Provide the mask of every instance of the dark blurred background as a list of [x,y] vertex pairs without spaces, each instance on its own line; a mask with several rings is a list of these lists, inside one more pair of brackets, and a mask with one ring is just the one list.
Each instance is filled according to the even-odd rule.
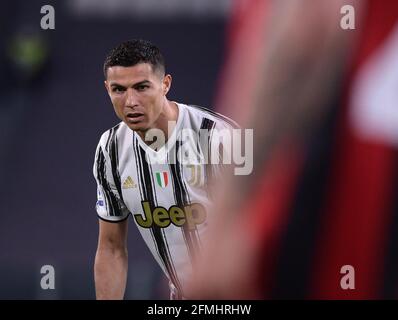
[[[95,299],[93,266],[99,228],[95,211],[96,187],[92,172],[95,149],[101,133],[118,122],[103,85],[102,65],[107,52],[121,41],[133,38],[145,38],[158,45],[166,58],[167,70],[173,77],[173,84],[169,99],[211,107],[217,87],[218,76],[223,59],[225,25],[228,18],[230,1],[180,0],[156,1],[111,0],[29,1],[2,1],[0,16],[0,177],[1,181],[0,194],[1,221],[0,226],[0,299]],[[129,273],[126,299],[169,299],[166,280],[131,220],[129,231]],[[55,290],[43,290],[40,285],[42,266],[50,264],[55,267]],[[51,4],[55,10],[55,30],[41,30],[41,6]]]

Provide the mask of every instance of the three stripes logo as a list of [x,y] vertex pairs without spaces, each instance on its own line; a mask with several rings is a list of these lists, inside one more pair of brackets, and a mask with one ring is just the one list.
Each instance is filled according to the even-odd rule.
[[168,184],[169,179],[168,178],[168,173],[165,171],[161,172],[156,172],[156,180],[159,186],[163,188],[165,188]]
[[125,180],[122,187],[123,189],[136,188],[137,186],[133,180],[129,175]]

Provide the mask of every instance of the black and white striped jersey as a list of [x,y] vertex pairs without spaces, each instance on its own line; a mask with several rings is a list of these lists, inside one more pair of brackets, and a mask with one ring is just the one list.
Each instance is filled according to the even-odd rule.
[[[195,258],[195,254],[203,243],[205,230],[211,216],[211,198],[209,194],[208,184],[213,175],[219,174],[220,165],[208,163],[212,154],[211,143],[214,131],[234,128],[237,124],[228,118],[202,107],[190,106],[178,103],[179,113],[175,127],[166,144],[156,150],[144,142],[139,135],[122,122],[103,134],[97,147],[93,171],[97,184],[97,197],[96,210],[99,218],[112,222],[118,222],[128,218],[131,214],[143,238],[157,261],[178,292],[182,295],[184,286],[192,272],[192,262]],[[189,145],[202,160],[207,157],[208,161],[186,161],[183,155]],[[196,133],[195,138],[183,138],[185,131]]]

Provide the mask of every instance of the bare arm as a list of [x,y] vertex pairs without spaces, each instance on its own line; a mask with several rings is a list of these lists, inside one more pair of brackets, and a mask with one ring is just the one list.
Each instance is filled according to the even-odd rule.
[[[306,143],[309,139],[330,109],[331,105],[330,101],[339,89],[338,85],[344,75],[345,67],[356,40],[357,33],[340,29],[340,22],[341,16],[340,9],[344,4],[351,4],[355,6],[358,20],[360,18],[364,3],[357,0],[336,0],[325,2],[313,0],[304,2],[299,0],[289,1],[273,1],[271,8],[273,13],[269,18],[265,40],[261,49],[263,58],[256,74],[256,83],[253,87],[252,95],[250,100],[253,104],[246,123],[241,122],[239,116],[237,120],[243,127],[254,128],[254,146],[262,146],[256,149],[254,155],[254,168],[263,168],[274,150],[275,146],[279,146],[282,141],[293,138],[298,143]],[[239,190],[235,190],[236,196],[225,193],[236,202],[231,203],[231,207],[236,207],[239,202],[244,201],[252,190],[253,175],[239,178],[239,182],[232,185],[239,185]]]
[[99,220],[99,236],[94,268],[95,278],[96,298],[99,300],[113,299],[111,300],[123,299],[125,291],[127,277],[128,263],[127,238],[128,228],[127,219],[118,223],[112,223]]
[[[340,8],[345,4],[354,3],[358,14],[362,6],[359,0],[336,0],[325,2],[313,0],[303,1],[294,0],[285,1],[270,1],[272,13],[269,18],[267,34],[261,50],[262,62],[257,65],[251,92],[243,98],[253,102],[253,108],[243,108],[239,105],[235,106],[235,118],[243,127],[254,129],[254,167],[260,176],[271,155],[287,138],[301,144],[305,145],[331,106],[330,101],[343,75],[345,64],[349,58],[356,34],[340,29]],[[212,238],[197,269],[191,297],[203,299],[257,299],[262,296],[265,283],[260,283],[255,273],[260,263],[271,265],[276,256],[272,251],[264,253],[262,244],[253,243],[253,239],[242,224],[248,222],[244,219],[250,219],[250,213],[236,209],[248,203],[251,195],[257,193],[258,176],[253,175],[229,177],[232,181],[216,187],[216,210],[217,216],[209,233]],[[270,226],[266,229],[264,238],[271,243],[274,231]],[[242,58],[245,63],[249,64],[250,60]]]

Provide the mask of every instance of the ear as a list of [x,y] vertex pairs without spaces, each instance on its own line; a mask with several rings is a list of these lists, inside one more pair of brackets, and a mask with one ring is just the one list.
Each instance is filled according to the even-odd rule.
[[163,79],[163,91],[164,95],[168,95],[167,94],[169,91],[171,87],[172,80],[172,76],[170,74],[166,74]]

